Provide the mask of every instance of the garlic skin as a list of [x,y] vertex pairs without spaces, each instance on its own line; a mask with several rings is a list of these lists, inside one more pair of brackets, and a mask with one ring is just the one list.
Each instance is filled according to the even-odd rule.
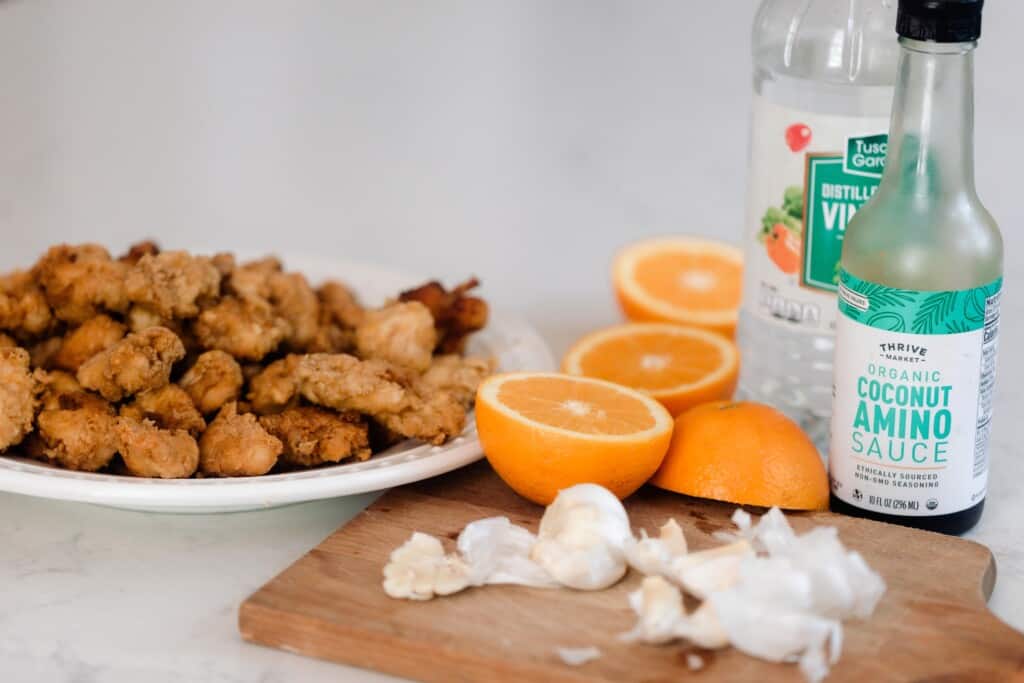
[[578,648],[560,647],[555,650],[562,662],[570,666],[579,666],[602,657],[602,653],[599,648],[591,646]]
[[384,590],[390,597],[417,600],[428,600],[437,595],[447,595],[461,591],[469,586],[469,568],[457,555],[446,555],[440,540],[427,534],[415,532],[406,543],[391,552],[388,564],[384,568]]
[[684,618],[682,595],[678,588],[659,576],[648,576],[642,582],[640,589],[629,594],[628,598],[630,606],[638,617],[637,623],[631,631],[621,634],[618,638],[624,642],[633,642],[638,641],[651,644],[660,644],[669,642],[678,638],[677,626]]
[[511,584],[545,588],[555,588],[559,585],[544,569],[530,558],[530,554],[537,540],[536,536],[527,529],[512,524],[507,517],[492,517],[473,522],[466,526],[459,536],[457,542],[458,551],[469,568],[469,582],[475,586],[491,584]]
[[688,593],[703,600],[712,593],[730,588],[739,581],[741,564],[746,557],[754,555],[753,547],[746,541],[742,540],[727,545],[693,553],[674,559],[671,564],[670,576]]
[[630,566],[646,576],[660,575],[669,578],[672,574],[672,562],[678,557],[684,555],[688,552],[688,545],[680,525],[672,517],[659,529],[659,536],[655,538],[648,537],[645,531],[641,529],[641,539],[627,543],[626,552],[627,561]]
[[609,490],[594,484],[579,484],[561,491],[545,512],[540,523],[538,539],[531,553],[531,559],[562,585],[581,590],[599,590],[617,583],[627,571],[625,551],[627,545],[634,540],[627,515],[620,501]]

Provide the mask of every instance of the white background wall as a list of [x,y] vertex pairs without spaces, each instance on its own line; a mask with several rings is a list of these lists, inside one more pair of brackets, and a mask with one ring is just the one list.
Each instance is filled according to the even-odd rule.
[[[741,227],[750,82],[748,36],[754,0],[173,0],[0,0],[0,267],[26,263],[51,241],[99,240],[113,247],[151,235],[170,246],[305,251],[383,262],[451,278],[475,271],[498,304],[521,313],[559,318],[537,323],[570,337],[600,315],[609,318],[607,263],[617,245],[653,233],[695,232],[736,240]],[[1024,213],[1019,204],[1024,112],[1019,32],[1024,25],[1024,1],[989,0],[978,61],[978,181],[983,197],[1003,225],[1012,254]]]

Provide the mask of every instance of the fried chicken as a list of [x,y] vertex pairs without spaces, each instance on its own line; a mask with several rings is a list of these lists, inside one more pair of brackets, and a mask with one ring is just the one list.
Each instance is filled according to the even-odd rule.
[[[53,366],[74,372],[86,361],[120,341],[127,332],[126,326],[106,315],[98,315],[67,334],[52,359]],[[40,363],[34,363],[38,367],[46,367]]]
[[223,351],[215,350],[202,353],[180,379],[179,384],[191,399],[201,414],[208,414],[219,410],[226,402],[238,400],[243,384],[242,369],[232,356]]
[[17,271],[0,277],[0,329],[10,331],[23,338],[34,338],[49,330],[53,322],[53,317],[50,307],[42,290],[31,273],[26,271]]
[[146,254],[129,270],[125,282],[126,293],[133,307],[139,307],[163,321],[192,318],[199,314],[201,304],[213,302],[220,294],[221,273],[208,257],[193,256],[183,251],[171,251],[154,255]]
[[250,300],[269,301],[272,292],[270,282],[271,276],[284,272],[280,260],[274,257],[267,257],[262,259],[248,262],[234,268],[228,276],[226,287],[227,291],[244,300]]
[[49,369],[53,368],[55,359],[63,344],[63,339],[58,336],[44,339],[28,346],[31,366],[35,368]]
[[146,420],[154,422],[159,428],[167,430],[183,430],[195,437],[207,427],[205,421],[188,394],[180,387],[174,384],[168,384],[162,387],[137,394],[133,402],[121,407],[120,412],[121,417],[129,418],[140,422]]
[[346,353],[354,350],[355,340],[355,330],[345,327],[336,322],[332,316],[321,308],[316,334],[309,340],[304,349],[308,353]]
[[318,288],[316,292],[322,308],[331,318],[335,322],[344,328],[354,328],[360,323],[364,310],[353,291],[339,281],[327,281]]
[[163,327],[153,327],[138,333],[132,333],[114,345],[86,361],[78,370],[77,379],[86,388],[94,390],[110,401],[119,401],[123,398],[143,391],[162,387],[168,383],[173,364],[185,357],[185,348],[180,339],[171,331]]
[[164,478],[186,478],[195,473],[199,462],[199,450],[197,442],[187,431],[162,429],[150,420],[138,420],[128,417],[118,417],[116,421],[115,432],[121,457],[128,471],[137,477]]
[[129,303],[125,286],[125,281],[129,268],[127,264],[112,260],[106,249],[96,244],[73,245],[58,245],[50,248],[33,269],[33,273],[42,287],[45,297],[58,319],[74,324],[80,324],[104,311],[123,312],[127,310]]
[[389,304],[379,309],[366,311],[354,334],[357,354],[364,359],[377,359],[422,372],[430,366],[432,355],[437,342],[434,320],[428,308],[420,302],[412,301]]
[[11,446],[19,444],[31,430],[35,411],[35,400],[36,384],[30,369],[30,355],[22,348],[0,348],[0,451],[4,451]]
[[248,398],[252,405],[254,412],[263,415],[277,413],[297,403],[298,399],[298,383],[297,370],[301,357],[297,355],[289,355],[270,364],[260,372],[250,379]]
[[0,348],[13,348],[18,347],[18,343],[15,339],[4,333],[0,332]]
[[242,300],[234,297],[227,297],[214,307],[204,310],[195,322],[194,331],[200,344],[206,349],[217,349],[227,352],[241,360],[258,361],[276,349],[291,332],[289,323],[276,315],[272,307],[264,301],[253,299]]
[[485,326],[490,312],[486,302],[478,297],[467,296],[467,292],[477,287],[480,281],[472,277],[449,292],[438,281],[432,281],[413,289],[402,292],[399,296],[399,301],[419,301],[429,309],[435,321],[439,333],[437,350],[441,353],[462,353],[467,336]]
[[270,300],[277,315],[287,321],[291,328],[286,340],[289,347],[296,350],[305,350],[316,336],[319,328],[320,308],[319,300],[304,276],[298,273],[274,273],[269,278]]
[[479,385],[493,370],[493,363],[488,360],[476,358],[468,358],[453,354],[448,354],[435,357],[429,369],[417,379],[417,390],[424,395],[438,391],[448,392],[467,409],[472,405]]
[[87,391],[70,372],[56,370],[52,371],[36,370],[33,375],[36,382],[39,410],[53,410],[87,408],[102,411],[115,412],[110,404],[97,394]]
[[33,454],[37,457],[43,457],[68,469],[91,472],[105,468],[117,452],[119,445],[115,431],[116,417],[108,403],[105,409],[90,400],[75,407],[73,403],[68,403],[66,408],[43,410],[37,418],[39,445]]
[[200,440],[200,469],[205,474],[219,476],[252,476],[265,474],[273,468],[284,448],[283,443],[261,426],[255,415],[250,413],[238,414],[236,402],[230,402],[223,407],[217,416],[209,425]]
[[412,388],[413,375],[379,360],[363,361],[345,354],[311,354],[301,358],[296,372],[301,395],[312,403],[341,411],[354,410],[365,414],[378,421],[389,429],[408,438],[416,438],[436,444],[441,444],[460,433],[465,426],[466,410],[449,392],[441,391],[423,396]]
[[284,449],[280,457],[281,463],[301,467],[311,467],[327,463],[336,463],[354,457],[359,460],[367,460],[371,454],[366,423],[356,414],[341,414],[319,408],[306,406],[291,408],[277,414],[260,417],[259,422],[270,434],[278,438],[283,444]]
[[131,265],[135,265],[144,256],[148,255],[155,256],[161,252],[159,245],[155,241],[147,240],[131,245],[128,251],[118,257],[117,261]]

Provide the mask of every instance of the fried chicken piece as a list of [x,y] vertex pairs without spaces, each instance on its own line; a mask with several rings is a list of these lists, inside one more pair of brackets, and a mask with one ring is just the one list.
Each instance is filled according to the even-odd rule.
[[474,277],[456,286],[450,293],[438,281],[432,281],[414,289],[403,292],[399,295],[399,301],[418,301],[426,305],[434,318],[439,334],[439,338],[437,350],[441,353],[462,353],[467,336],[485,326],[489,315],[488,305],[482,298],[467,296],[467,292],[479,286],[479,281]]
[[120,416],[141,422],[147,420],[154,422],[159,428],[172,431],[181,430],[195,436],[207,428],[205,421],[188,394],[180,387],[174,384],[168,384],[162,387],[137,394],[132,403],[121,407]]
[[351,289],[337,281],[327,281],[318,288],[316,292],[322,308],[331,318],[335,322],[344,328],[354,328],[361,322],[364,309]]
[[153,478],[186,478],[195,473],[199,460],[199,450],[197,442],[187,431],[162,429],[152,421],[120,417],[116,419],[115,433],[122,459],[128,471],[135,476]]
[[223,285],[223,279],[227,278],[236,268],[235,258],[233,254],[226,252],[220,252],[215,254],[210,258],[211,262],[221,275]]
[[80,392],[63,394],[59,399],[59,407],[45,409],[38,415],[37,426],[38,444],[30,450],[33,457],[42,457],[68,469],[91,472],[105,468],[117,453],[119,445],[115,431],[116,419],[113,408],[99,397]]
[[104,310],[118,312],[126,312],[129,303],[125,286],[125,281],[129,268],[127,264],[112,260],[106,249],[96,244],[64,245],[51,247],[32,270],[38,280],[49,303],[58,319],[74,324],[82,323]]
[[212,302],[220,294],[221,273],[208,257],[193,256],[183,250],[144,255],[129,271],[124,284],[128,298],[135,306],[145,309],[164,320],[192,318],[199,314],[201,305]]
[[[52,360],[54,367],[76,372],[83,363],[97,354],[111,347],[123,338],[127,331],[125,326],[106,315],[98,315],[67,334]],[[35,363],[36,367],[42,367],[41,363]]]
[[284,449],[280,457],[282,463],[302,467],[311,467],[327,463],[336,463],[352,457],[361,460],[369,459],[370,453],[367,424],[356,414],[341,415],[333,411],[308,406],[290,408],[278,414],[264,416],[259,419],[260,424],[272,435],[281,440]]
[[185,357],[185,349],[181,340],[169,329],[162,327],[153,327],[137,333],[132,333],[109,348],[86,361],[78,370],[77,379],[84,387],[98,392],[108,401],[118,401],[125,397],[147,390],[159,388],[168,383],[173,364]]
[[258,361],[276,349],[292,330],[286,320],[277,316],[269,304],[257,299],[242,300],[234,297],[227,297],[214,307],[204,310],[199,316],[194,326],[194,331],[202,348],[222,350],[241,360]]
[[30,271],[16,271],[0,277],[0,329],[11,331],[20,337],[35,337],[49,330],[53,322],[53,315],[43,291],[38,285]]
[[417,379],[417,391],[423,395],[438,391],[448,392],[467,409],[472,405],[479,385],[493,370],[493,362],[478,358],[467,358],[454,354],[448,354],[435,357],[429,369]]
[[142,257],[147,255],[154,256],[160,253],[159,245],[155,241],[147,240],[131,245],[128,251],[118,257],[118,261],[131,265],[135,265]]
[[20,348],[0,348],[0,452],[12,446],[20,443],[31,430],[35,411],[35,400],[36,384],[30,370],[30,358],[28,352]]
[[273,468],[284,448],[280,440],[269,433],[260,424],[253,413],[238,414],[236,402],[230,402],[223,407],[217,416],[210,424],[200,439],[200,469],[205,474],[219,476],[252,476],[265,474]]
[[378,359],[421,372],[430,366],[432,355],[437,342],[434,320],[426,306],[416,301],[389,304],[379,309],[366,311],[361,322],[356,329],[355,340],[357,355],[364,359]]
[[63,345],[63,339],[59,336],[41,340],[34,344],[28,347],[30,358],[31,366],[35,368],[50,369],[54,367],[55,359]]
[[316,336],[319,328],[320,308],[319,300],[304,276],[298,273],[273,273],[269,279],[270,301],[278,315],[289,323],[291,330],[286,340],[290,347],[297,350],[304,350]]
[[281,261],[275,257],[266,257],[259,260],[251,261],[234,268],[227,279],[226,290],[244,300],[254,300],[268,301],[272,295],[271,282],[271,277],[276,274],[281,274],[283,270]]
[[224,351],[215,350],[202,353],[178,382],[191,399],[198,410],[203,414],[208,414],[219,410],[226,402],[238,400],[243,384],[242,369],[234,358]]
[[442,391],[422,396],[411,387],[415,377],[400,368],[378,360],[362,361],[346,354],[311,354],[300,358],[297,374],[301,395],[312,403],[341,411],[352,410],[368,415],[391,430],[409,438],[416,438],[436,444],[441,444],[460,433],[464,427],[466,416],[465,408],[448,392]]
[[69,410],[81,408],[87,408],[114,413],[113,409],[108,402],[98,395],[88,391],[79,383],[75,376],[68,372],[57,370],[50,371],[36,370],[33,375],[36,382],[39,408],[43,411],[52,410]]
[[314,336],[306,345],[304,350],[308,353],[346,353],[354,350],[355,342],[355,330],[344,327],[336,322],[330,314],[321,309],[318,327]]
[[289,355],[270,364],[266,368],[250,379],[248,397],[255,413],[262,415],[277,413],[296,404],[298,400],[298,381],[297,370],[301,357],[297,355]]
[[0,332],[0,348],[14,348],[18,347],[17,341],[8,335],[4,333]]

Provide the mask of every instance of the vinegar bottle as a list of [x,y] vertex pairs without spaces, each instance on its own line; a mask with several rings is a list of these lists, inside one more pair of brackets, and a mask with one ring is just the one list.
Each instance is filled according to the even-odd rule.
[[898,26],[901,53],[887,161],[879,190],[848,226],[841,265],[830,466],[833,510],[948,533],[960,533],[972,527],[981,516],[987,485],[989,436],[1002,278],[1002,243],[998,227],[979,199],[974,186],[973,131],[973,53],[980,33],[982,0],[900,0]]
[[746,218],[743,235],[745,254],[744,294],[737,337],[744,357],[739,392],[745,398],[773,404],[801,423],[820,447],[824,447],[830,411],[838,265],[846,225],[878,185],[883,164],[898,50],[893,34],[896,12],[891,0],[764,0],[757,13],[753,30],[754,87]]

